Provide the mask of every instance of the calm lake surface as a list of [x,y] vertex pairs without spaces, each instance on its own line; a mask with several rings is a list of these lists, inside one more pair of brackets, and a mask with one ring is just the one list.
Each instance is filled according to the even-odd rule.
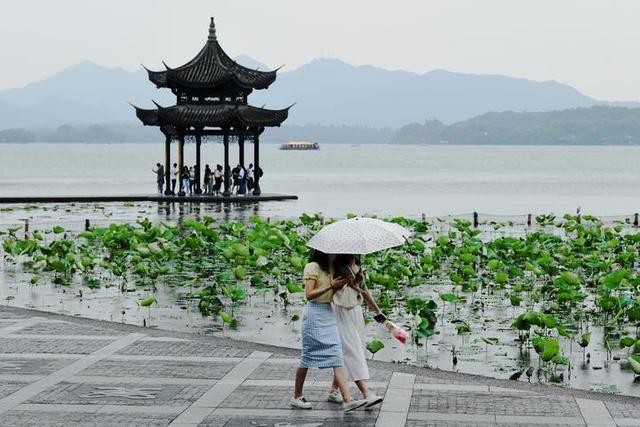
[[[508,215],[549,212],[574,212],[579,205],[584,212],[600,215],[628,215],[640,209],[637,197],[640,186],[640,147],[460,146],[323,145],[319,151],[280,151],[277,145],[264,144],[261,148],[262,165],[265,172],[262,183],[263,192],[299,195],[299,201],[264,203],[260,206],[260,215],[283,217],[296,216],[303,212],[321,212],[331,216],[342,216],[350,212],[386,215],[428,216],[470,213],[476,211],[489,214]],[[155,177],[151,170],[158,161],[163,162],[163,143],[152,144],[0,144],[0,196],[79,195],[109,195],[146,194],[155,192]],[[211,165],[222,162],[222,144],[203,143],[202,161]],[[185,148],[186,164],[195,163],[195,146],[188,143]],[[235,166],[237,159],[237,146],[233,145],[230,163]],[[252,160],[252,146],[247,146],[247,162]],[[178,155],[175,144],[171,156]]]

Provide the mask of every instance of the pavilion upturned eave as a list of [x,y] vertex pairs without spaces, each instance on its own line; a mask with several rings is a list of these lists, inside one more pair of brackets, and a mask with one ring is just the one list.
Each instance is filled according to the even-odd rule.
[[136,115],[145,126],[159,126],[168,125],[183,128],[201,128],[248,127],[278,127],[287,119],[289,108],[278,110],[272,110],[246,105],[222,104],[184,104],[167,107],[159,107],[155,109],[144,109],[136,107]]

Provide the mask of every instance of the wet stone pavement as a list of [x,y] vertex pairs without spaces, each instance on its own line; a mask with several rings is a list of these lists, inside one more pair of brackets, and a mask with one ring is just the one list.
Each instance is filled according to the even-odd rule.
[[360,410],[343,415],[340,406],[326,402],[326,393],[331,380],[329,371],[309,371],[304,395],[315,405],[313,411],[292,410],[289,405],[297,359],[295,351],[220,338],[212,338],[69,317],[0,306],[0,426],[208,426],[212,427],[269,426],[287,427],[362,426],[396,427],[453,426],[640,426],[640,399],[591,393],[549,386],[524,384],[371,361],[371,390],[385,397],[383,404],[370,411]]

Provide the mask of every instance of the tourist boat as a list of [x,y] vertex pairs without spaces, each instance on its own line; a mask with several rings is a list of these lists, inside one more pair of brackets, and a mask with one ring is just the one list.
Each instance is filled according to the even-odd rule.
[[302,141],[300,142],[289,142],[285,143],[280,146],[280,150],[319,150],[319,144],[314,142],[306,142]]

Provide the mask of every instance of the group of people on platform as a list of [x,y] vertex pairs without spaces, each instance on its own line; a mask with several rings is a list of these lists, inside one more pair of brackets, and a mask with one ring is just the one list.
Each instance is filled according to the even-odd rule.
[[[227,169],[227,176],[230,187],[229,191],[233,195],[246,195],[251,193],[255,187],[256,173],[259,179],[264,174],[261,168],[254,169],[253,163],[249,165],[246,169],[243,164],[239,164],[231,170]],[[179,172],[177,163],[174,163],[170,170],[171,186],[170,191],[176,195],[176,184],[180,185],[178,190],[186,195],[193,195],[198,187],[196,179],[197,175],[197,164],[191,167],[185,166]],[[223,166],[218,163],[213,171],[206,163],[203,178],[203,194],[210,195],[220,196],[225,188],[224,184],[225,176]],[[163,164],[157,163],[156,168],[151,171],[156,174],[157,180],[158,192],[162,195],[165,182],[165,170]],[[167,189],[169,189],[169,183],[167,183]]]

